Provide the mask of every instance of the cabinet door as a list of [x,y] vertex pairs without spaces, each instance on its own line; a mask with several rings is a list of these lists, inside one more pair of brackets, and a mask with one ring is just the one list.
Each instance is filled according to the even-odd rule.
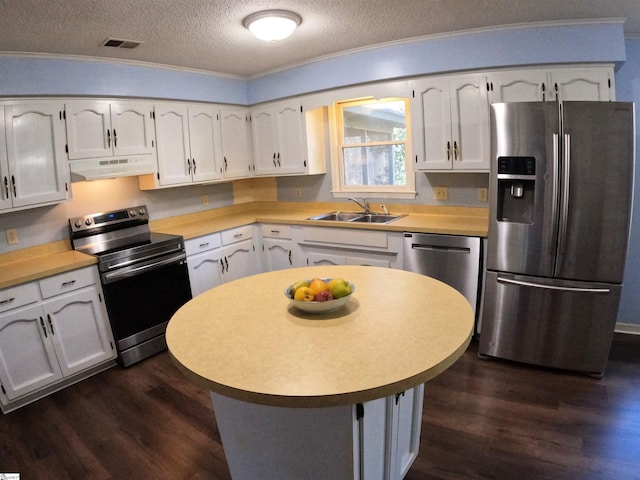
[[305,173],[307,165],[306,145],[302,110],[300,102],[290,102],[286,104],[279,104],[276,108],[276,117],[277,123],[276,132],[278,149],[276,155],[276,161],[278,165],[278,174],[281,175],[301,173]]
[[220,250],[216,249],[189,256],[187,262],[192,293],[193,298],[194,297],[205,291],[220,285],[221,281],[222,263],[221,264]]
[[609,101],[613,99],[611,93],[609,77],[607,70],[594,68],[592,69],[562,69],[550,71],[550,84],[553,90],[553,99],[563,101]]
[[10,184],[10,177],[6,148],[5,125],[4,107],[0,105],[0,210],[6,209],[12,207]]
[[251,176],[251,149],[249,148],[248,133],[247,114],[244,109],[222,109],[220,112],[222,149],[223,159],[222,169],[224,178],[242,178]]
[[54,346],[57,359],[64,376],[74,374],[105,361],[115,358],[116,353],[108,324],[106,312],[95,287],[79,290],[74,293],[60,296],[43,303],[43,309],[50,333],[50,338]]
[[346,265],[346,256],[332,253],[318,252],[310,252],[307,256],[307,262],[309,266],[332,265]]
[[393,439],[391,443],[394,452],[392,452],[391,471],[390,478],[395,478],[400,479],[404,478],[417,456],[419,451],[423,403],[424,383],[412,389],[410,389],[395,396],[393,412],[395,428],[392,433]]
[[13,400],[21,396],[46,386],[62,378],[62,373],[59,366],[49,332],[45,325],[43,311],[40,306],[33,306],[0,315],[0,379],[4,392],[9,400]]
[[488,104],[485,78],[481,76],[468,76],[453,77],[450,82],[451,116],[452,134],[451,143],[451,150],[453,157],[453,168],[465,170],[489,170],[490,145],[489,108]]
[[413,144],[415,152],[415,165],[417,170],[446,169],[451,169],[453,161],[451,135],[451,115],[450,106],[449,83],[446,78],[432,78],[413,82],[413,96],[411,104],[411,110],[413,129]]
[[220,170],[220,158],[221,154],[219,117],[215,110],[211,108],[202,106],[203,107],[189,107],[189,134],[192,168],[192,176],[194,181],[199,182],[216,180],[222,178],[222,173]]
[[278,173],[277,152],[277,147],[276,142],[277,136],[276,131],[276,120],[274,117],[274,112],[270,109],[252,110],[252,131],[255,175],[273,175]]
[[154,132],[152,107],[148,104],[144,103],[117,102],[111,104],[111,115],[112,137],[113,152],[115,156],[132,155],[150,155],[154,153]]
[[391,261],[386,259],[374,258],[363,253],[356,255],[347,255],[346,260],[346,265],[372,266],[387,268],[391,268]]
[[72,102],[65,105],[68,148],[68,156],[70,160],[112,156],[110,107],[108,102]]
[[247,239],[222,248],[222,258],[224,262],[223,274],[223,278],[225,282],[234,280],[257,273],[256,261],[254,261],[255,255],[252,239]]
[[541,101],[546,99],[547,94],[546,89],[547,75],[545,70],[527,70],[502,72],[491,74],[488,80],[490,87],[489,95],[491,103],[514,102]]
[[12,201],[14,207],[39,204],[66,200],[68,183],[70,182],[68,164],[65,151],[65,128],[62,113],[64,106],[59,103],[42,103],[7,105],[5,109],[5,122],[7,151]]
[[160,104],[155,106],[155,124],[157,140],[157,149],[159,176],[159,185],[170,185],[190,183],[192,173],[191,154],[189,144],[189,126],[188,115],[186,106],[170,104]]
[[266,271],[271,271],[289,268],[293,267],[292,248],[292,241],[272,238],[263,238],[263,245],[265,257]]

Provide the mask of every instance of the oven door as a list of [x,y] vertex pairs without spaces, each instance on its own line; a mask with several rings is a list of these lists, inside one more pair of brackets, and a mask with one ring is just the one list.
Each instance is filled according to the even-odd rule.
[[108,313],[117,347],[120,362],[127,366],[166,348],[166,342],[164,338],[167,323],[175,312],[192,298],[185,252],[154,259],[100,274]]

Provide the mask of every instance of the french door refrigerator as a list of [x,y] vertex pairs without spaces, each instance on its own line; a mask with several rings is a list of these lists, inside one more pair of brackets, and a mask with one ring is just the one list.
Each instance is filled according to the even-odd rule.
[[598,377],[604,373],[613,336],[622,285],[629,234],[633,190],[635,145],[634,104],[619,102],[527,102],[494,104],[491,109],[492,157],[490,172],[490,211],[486,274],[479,349],[479,356],[502,358],[535,365],[585,372]]

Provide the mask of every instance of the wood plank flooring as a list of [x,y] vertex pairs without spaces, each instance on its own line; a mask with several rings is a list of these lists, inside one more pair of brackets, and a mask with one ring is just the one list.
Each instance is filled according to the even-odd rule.
[[[640,479],[640,336],[616,334],[606,374],[602,379],[497,361],[484,361],[477,358],[477,346],[475,342],[454,366],[426,386],[420,455],[407,475],[406,480],[463,479],[525,479],[582,480]],[[114,368],[0,418],[0,472],[20,472],[22,479],[155,479],[224,480],[230,478],[207,392],[192,384],[176,370],[165,352],[127,369]]]

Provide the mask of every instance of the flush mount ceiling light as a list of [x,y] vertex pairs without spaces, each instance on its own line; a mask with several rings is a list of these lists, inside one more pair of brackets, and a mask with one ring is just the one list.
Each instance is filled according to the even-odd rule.
[[253,33],[259,39],[269,42],[273,42],[284,39],[291,35],[295,29],[301,22],[302,18],[295,13],[284,10],[268,10],[254,13],[246,17],[243,21],[243,25]]

